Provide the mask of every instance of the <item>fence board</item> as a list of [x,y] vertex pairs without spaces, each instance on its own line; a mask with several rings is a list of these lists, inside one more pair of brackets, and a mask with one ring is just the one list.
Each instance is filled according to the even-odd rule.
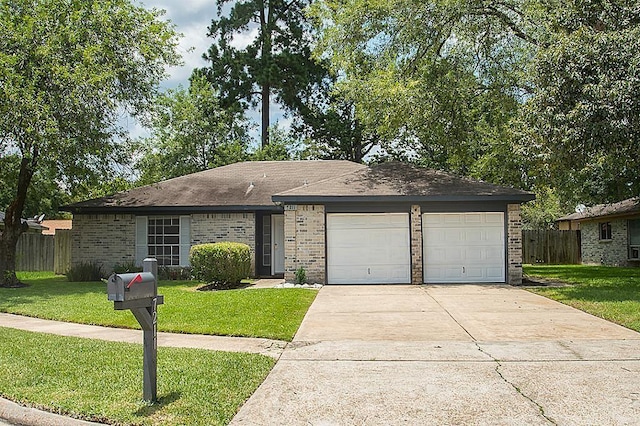
[[54,247],[54,236],[50,235],[35,234],[29,233],[23,233],[18,241],[16,253],[16,269],[24,271],[53,271]]
[[69,270],[71,263],[71,230],[67,230],[57,229],[55,236],[55,246],[54,271],[57,274],[65,274]]
[[522,232],[523,250],[523,263],[570,264],[579,264],[581,261],[581,256],[580,231],[572,230],[526,230]]

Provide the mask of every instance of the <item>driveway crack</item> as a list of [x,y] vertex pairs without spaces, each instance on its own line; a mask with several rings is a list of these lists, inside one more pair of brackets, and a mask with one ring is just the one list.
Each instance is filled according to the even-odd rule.
[[523,392],[519,387],[510,381],[504,376],[500,370],[502,366],[501,362],[488,352],[482,348],[478,342],[474,340],[474,343],[479,351],[487,356],[496,363],[495,371],[498,376],[508,385],[513,388],[516,392],[535,406],[536,406],[541,416],[547,421],[551,424],[556,426],[559,424],[546,414],[543,406],[528,395]]

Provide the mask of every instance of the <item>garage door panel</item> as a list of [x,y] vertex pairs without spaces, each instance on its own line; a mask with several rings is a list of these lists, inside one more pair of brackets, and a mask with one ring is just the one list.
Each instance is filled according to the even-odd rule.
[[424,213],[423,218],[423,231],[424,279],[425,283],[470,282],[505,282],[505,257],[504,214],[499,212],[481,212],[479,213]]
[[408,283],[411,281],[410,272],[409,214],[405,213],[373,214],[336,214],[327,214],[327,268],[328,282],[332,284]]

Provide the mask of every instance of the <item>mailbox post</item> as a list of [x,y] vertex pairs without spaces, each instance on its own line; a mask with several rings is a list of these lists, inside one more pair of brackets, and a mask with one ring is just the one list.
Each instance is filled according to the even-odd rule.
[[114,301],[114,310],[121,310],[129,309],[133,314],[143,329],[143,397],[145,401],[155,402],[157,398],[157,306],[164,303],[164,297],[157,294],[157,259],[148,258],[143,261],[143,272],[139,273],[117,274],[112,274],[107,281],[108,300]]

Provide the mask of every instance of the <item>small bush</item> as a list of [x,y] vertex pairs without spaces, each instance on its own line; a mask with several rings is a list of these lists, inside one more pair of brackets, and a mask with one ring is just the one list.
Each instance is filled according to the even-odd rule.
[[82,282],[99,281],[106,276],[103,269],[102,265],[97,262],[89,261],[79,263],[71,267],[66,273],[68,281],[73,282]]
[[190,255],[191,270],[194,278],[209,283],[214,284],[214,288],[221,289],[238,288],[241,284],[241,280],[249,276],[251,269],[251,254],[250,247],[244,243],[226,242],[196,245],[191,248]]
[[306,281],[306,272],[304,268],[300,266],[295,272],[295,283],[298,284],[304,284]]
[[192,276],[191,268],[187,267],[172,267],[164,266],[158,268],[158,280],[168,280],[172,281],[183,280],[190,280]]
[[142,272],[143,268],[141,266],[137,266],[134,261],[127,261],[129,262],[125,262],[118,264],[114,265],[113,270],[114,273],[119,274],[127,273]]

